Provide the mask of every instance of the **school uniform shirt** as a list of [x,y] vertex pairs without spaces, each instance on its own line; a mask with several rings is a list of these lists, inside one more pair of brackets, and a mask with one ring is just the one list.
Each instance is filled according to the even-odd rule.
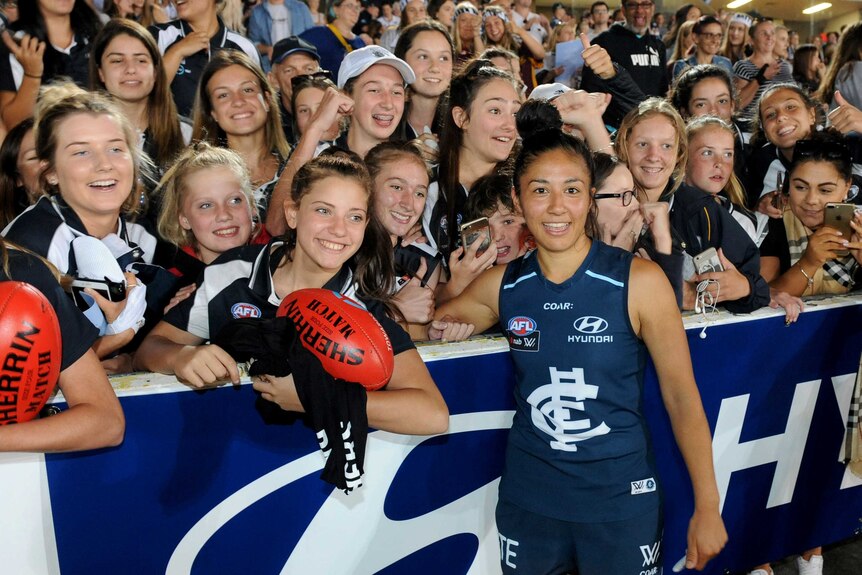
[[[42,78],[42,86],[59,77],[68,77],[79,86],[86,89],[89,81],[89,65],[91,44],[88,38],[80,34],[76,33],[70,46],[62,49],[47,43],[43,60],[47,64],[52,61],[54,66],[46,66]],[[24,78],[24,68],[7,48],[4,43],[0,42],[0,91],[17,92]],[[32,35],[36,33],[32,30],[25,30]]]
[[[274,318],[281,300],[275,292],[272,276],[284,256],[286,247],[282,240],[274,240],[265,246],[243,246],[226,252],[206,268],[193,295],[170,310],[164,317],[164,321],[182,330],[208,341],[233,319],[246,318]],[[390,339],[395,355],[415,347],[407,333],[395,322],[386,315],[383,304],[375,300],[361,297],[357,292],[352,272],[346,264],[324,287],[361,302],[383,327]]]
[[574,275],[558,285],[545,278],[534,251],[510,263],[504,274],[499,295],[500,325],[508,339],[515,370],[515,414],[507,445],[506,461],[499,488],[499,498],[528,511],[559,520],[577,522],[618,521],[640,516],[661,505],[652,449],[642,411],[643,376],[647,355],[645,344],[635,335],[628,314],[629,276],[633,254],[594,240],[584,261]]
[[9,274],[7,275],[0,266],[0,281],[13,280],[30,284],[40,291],[50,302],[57,316],[62,338],[62,348],[61,371],[72,365],[89,350],[98,336],[98,331],[93,325],[78,309],[71,299],[67,296],[54,276],[42,261],[32,255],[7,246]]
[[[73,209],[66,204],[62,197],[58,196],[43,196],[33,205],[16,218],[3,231],[3,236],[47,259],[62,273],[74,276],[77,271],[71,247],[73,239],[88,234],[84,225]],[[137,247],[140,251],[140,260],[148,264],[152,264],[158,239],[141,224],[127,221],[122,214],[118,219],[118,236],[132,248]]]
[[456,232],[456,245],[449,246],[449,202],[454,200],[455,204],[456,221],[454,224],[457,230],[463,222],[463,215],[466,210],[466,202],[469,191],[460,183],[451,200],[444,191],[441,195],[440,184],[434,173],[434,179],[429,186],[422,218],[423,232],[431,246],[444,254],[444,261],[448,260],[448,255],[457,248],[460,241]]
[[[223,22],[219,17],[218,21],[219,29],[210,40],[209,50],[202,50],[183,59],[171,83],[171,89],[179,114],[187,117],[191,113],[198,84],[204,69],[213,55],[224,49],[231,49],[243,52],[257,64],[261,64],[260,57],[255,45],[245,37],[225,27]],[[156,40],[162,56],[174,45],[193,32],[188,23],[181,19],[152,26],[148,29]]]

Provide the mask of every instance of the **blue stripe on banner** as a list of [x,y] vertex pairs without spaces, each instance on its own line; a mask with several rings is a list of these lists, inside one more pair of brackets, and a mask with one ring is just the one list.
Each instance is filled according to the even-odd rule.
[[609,283],[618,287],[624,287],[623,283],[612,279],[606,276],[595,273],[589,270],[584,273],[589,276]]
[[520,277],[512,283],[503,286],[503,289],[510,289],[514,287],[519,283],[522,281],[529,279],[537,275],[535,271],[529,274],[521,277]]

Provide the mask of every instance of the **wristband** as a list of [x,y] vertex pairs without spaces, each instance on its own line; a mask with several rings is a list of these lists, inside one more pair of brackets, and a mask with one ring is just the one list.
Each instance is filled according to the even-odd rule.
[[22,74],[26,77],[37,79],[39,79],[41,80],[43,76],[41,75],[37,75],[29,74],[26,72],[25,72]]
[[807,284],[807,288],[805,289],[809,289],[813,287],[814,283],[814,279],[806,273],[804,269],[800,263],[799,269],[804,277],[806,278]]
[[759,70],[758,74],[752,79],[758,83],[758,84],[762,85],[766,82],[765,71],[768,68],[769,64],[764,64]]

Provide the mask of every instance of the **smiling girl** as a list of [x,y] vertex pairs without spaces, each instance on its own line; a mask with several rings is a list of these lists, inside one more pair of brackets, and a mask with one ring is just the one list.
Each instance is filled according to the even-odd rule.
[[253,239],[256,244],[266,244],[270,238],[253,219],[256,214],[248,171],[241,157],[233,151],[201,143],[187,149],[176,161],[163,178],[158,191],[163,201],[157,229],[161,237],[178,247],[171,265],[173,273],[183,278],[182,284],[189,284],[195,281],[204,268],[226,251],[247,244]]
[[250,173],[256,201],[262,212],[266,212],[272,192],[290,153],[290,148],[283,133],[275,91],[259,66],[242,53],[234,51],[222,51],[212,58],[203,73],[198,90],[194,112],[193,140],[229,147],[241,155]]
[[[273,318],[282,299],[297,289],[324,287],[362,301],[386,329],[395,351],[394,373],[384,392],[368,392],[367,409],[369,426],[400,433],[439,433],[447,428],[448,414],[444,401],[406,333],[386,315],[382,301],[389,297],[392,275],[392,255],[386,233],[371,215],[373,204],[368,173],[363,165],[345,157],[325,156],[304,164],[294,179],[291,202],[285,209],[289,230],[284,239],[278,239],[265,246],[246,246],[227,253],[220,261],[207,268],[194,295],[171,310],[144,341],[136,358],[139,367],[162,373],[171,373],[192,387],[203,387],[227,380],[240,382],[236,362],[219,346],[207,343],[234,317],[250,317]],[[264,397],[291,411],[302,411],[291,376],[255,383]]]
[[617,134],[615,144],[618,157],[627,163],[636,185],[640,187],[649,202],[663,201],[669,204],[671,226],[682,248],[692,258],[710,247],[719,248],[725,271],[701,275],[694,274],[693,264],[684,269],[683,309],[693,309],[695,302],[695,287],[704,279],[717,280],[709,285],[710,293],[716,301],[723,302],[727,309],[736,313],[748,313],[769,303],[769,287],[760,275],[759,257],[756,246],[726,210],[716,204],[713,197],[696,188],[682,183],[682,177],[687,164],[688,148],[683,120],[668,102],[657,98],[651,98],[642,103],[625,117]]
[[[515,365],[515,415],[509,437],[495,518],[502,542],[517,542],[517,553],[507,553],[508,545],[500,547],[502,573],[603,573],[613,575],[636,572],[647,566],[637,545],[661,545],[662,515],[659,489],[631,497],[631,479],[655,477],[649,439],[644,429],[641,401],[643,372],[648,352],[656,366],[665,404],[676,434],[694,489],[695,511],[689,526],[686,567],[701,569],[724,546],[727,537],[719,511],[711,454],[709,430],[692,372],[684,330],[671,288],[658,266],[588,237],[585,226],[592,207],[592,158],[584,142],[559,130],[537,128],[525,137],[514,167],[516,199],[538,248],[505,266],[497,266],[480,275],[460,296],[438,308],[437,317],[471,324],[480,332],[498,323],[510,336],[511,357]],[[607,347],[564,343],[584,316],[603,318],[614,341]],[[515,336],[526,322],[541,333],[541,341],[532,347]],[[546,406],[567,397],[592,398],[555,409]],[[454,322],[448,320],[436,324],[430,335],[437,337]],[[566,302],[565,311],[548,311],[548,302]],[[560,434],[559,429],[580,430]]]

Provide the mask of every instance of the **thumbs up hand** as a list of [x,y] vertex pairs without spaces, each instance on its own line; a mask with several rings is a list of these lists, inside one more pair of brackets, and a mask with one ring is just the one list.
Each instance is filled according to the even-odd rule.
[[589,38],[586,33],[581,33],[580,38],[584,46],[582,54],[585,66],[590,68],[600,79],[607,80],[613,78],[616,74],[613,63],[607,51],[602,47],[598,45],[591,45]]
[[862,111],[847,102],[840,92],[836,91],[834,95],[834,101],[838,107],[828,114],[828,118],[832,126],[843,134],[847,134],[851,132],[857,132],[862,133]]

